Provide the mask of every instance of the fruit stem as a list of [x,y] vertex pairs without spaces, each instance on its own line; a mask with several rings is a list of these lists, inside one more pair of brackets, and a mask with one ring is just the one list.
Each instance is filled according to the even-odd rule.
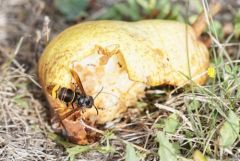
[[204,31],[205,30],[208,23],[207,22],[208,17],[211,17],[218,13],[221,9],[221,4],[217,2],[213,3],[211,3],[209,7],[208,13],[205,13],[205,11],[202,11],[202,12],[198,17],[194,23],[192,25],[193,29],[194,29],[197,36],[197,37],[201,37],[200,36]]

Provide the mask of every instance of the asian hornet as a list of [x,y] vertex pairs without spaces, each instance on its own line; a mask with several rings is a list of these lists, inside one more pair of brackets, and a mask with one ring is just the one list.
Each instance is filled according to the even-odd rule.
[[[49,94],[53,97],[58,99],[66,104],[67,108],[71,104],[73,108],[73,110],[66,114],[60,119],[63,120],[74,113],[79,110],[83,110],[85,108],[92,108],[93,105],[96,110],[98,115],[98,110],[94,104],[94,99],[99,95],[101,91],[93,98],[93,97],[86,94],[81,82],[80,78],[76,72],[72,69],[70,69],[71,74],[74,79],[76,83],[75,89],[73,90],[69,88],[58,86],[60,85],[51,85],[47,86],[47,90]],[[75,105],[78,107],[74,108],[74,106]]]

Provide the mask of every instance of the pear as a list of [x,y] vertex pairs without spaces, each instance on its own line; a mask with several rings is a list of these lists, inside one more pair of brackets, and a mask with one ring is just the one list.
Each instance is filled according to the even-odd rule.
[[[105,20],[95,21],[84,22],[68,28],[61,33],[53,40],[49,44],[42,54],[39,64],[39,79],[45,93],[52,108],[54,118],[52,123],[53,127],[57,128],[56,123],[60,122],[62,131],[66,131],[67,136],[74,142],[80,144],[87,144],[95,141],[96,135],[94,131],[84,125],[94,126],[105,123],[121,116],[122,113],[126,111],[128,107],[136,105],[137,100],[144,96],[144,89],[149,86],[167,85],[180,86],[191,82],[201,85],[205,83],[207,78],[206,71],[209,65],[209,53],[207,47],[198,38],[200,31],[184,23],[174,21],[162,20],[146,20],[135,22],[130,22]],[[71,74],[70,70],[74,70],[77,74],[87,95],[94,97],[94,104],[99,112],[93,107],[91,108],[66,106],[66,103],[53,96],[47,91],[47,87],[54,85],[71,89],[74,91],[73,85],[76,81]],[[63,120],[56,119],[70,112],[74,108],[79,108],[79,111]]]

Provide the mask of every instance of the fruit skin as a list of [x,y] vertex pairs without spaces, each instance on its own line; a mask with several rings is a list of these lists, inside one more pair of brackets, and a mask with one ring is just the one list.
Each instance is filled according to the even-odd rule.
[[[47,84],[51,82],[59,83],[67,86],[69,82],[69,76],[68,71],[62,68],[67,67],[74,61],[78,61],[83,59],[95,51],[97,46],[106,47],[114,45],[118,45],[123,59],[122,62],[125,65],[131,80],[145,83],[152,86],[166,84],[178,86],[187,80],[183,75],[188,75],[187,51],[186,48],[188,48],[190,66],[192,78],[208,69],[209,55],[206,47],[196,37],[192,28],[191,27],[179,22],[162,20],[146,20],[144,21],[134,22],[112,21],[92,21],[79,24],[67,29],[56,37],[49,45],[44,52],[39,64],[39,75],[42,83]],[[195,80],[196,83],[202,84],[206,81],[206,76],[202,76],[201,78]],[[66,78],[62,79],[63,74]],[[51,77],[46,79],[49,75]],[[187,39],[189,43],[186,43]],[[61,70],[61,72],[55,72]]]
[[[126,111],[127,106],[132,106],[136,103],[137,99],[143,97],[145,86],[167,85],[180,86],[188,81],[189,71],[187,53],[189,57],[189,64],[192,78],[194,82],[201,85],[205,82],[207,77],[206,72],[209,62],[209,54],[207,49],[202,42],[198,40],[192,27],[179,22],[162,20],[147,20],[135,22],[113,21],[106,20],[102,21],[91,21],[82,23],[69,28],[60,33],[47,47],[41,57],[39,64],[39,76],[40,82],[50,103],[54,110],[60,109],[57,113],[60,115],[69,110],[65,105],[48,95],[46,91],[46,87],[51,84],[57,84],[63,87],[69,88],[72,80],[69,70],[70,67],[75,68],[82,80],[87,93],[92,94],[96,91],[94,81],[88,77],[105,80],[100,83],[105,83],[104,89],[109,85],[109,90],[121,90],[116,94],[119,98],[119,103],[115,106],[101,111],[98,117],[93,110],[86,111],[81,117],[93,124],[98,123],[102,124],[113,119],[118,117],[122,112]],[[111,71],[109,74],[109,62],[113,62],[113,68],[117,72]],[[92,71],[86,64],[88,63],[96,65]],[[98,102],[102,102],[102,106],[107,100],[103,98],[99,98]],[[121,91],[124,86],[129,87],[123,92]],[[104,79],[102,75],[107,76],[108,79]],[[113,84],[122,84],[115,86]],[[116,67],[116,64],[121,64]]]

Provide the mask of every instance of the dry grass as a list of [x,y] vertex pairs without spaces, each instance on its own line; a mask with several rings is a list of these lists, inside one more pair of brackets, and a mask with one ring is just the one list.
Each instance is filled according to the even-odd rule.
[[[12,53],[3,65],[1,65],[0,84],[0,149],[0,160],[56,160],[64,157],[63,152],[58,148],[56,148],[56,144],[47,139],[46,134],[47,129],[46,114],[47,111],[42,106],[33,96],[33,94],[29,92],[28,87],[30,76],[26,74],[26,72],[23,67],[16,61]],[[5,51],[1,50],[1,53],[7,54]]]
[[[100,128],[107,131],[99,131],[103,136],[100,142],[86,147],[75,146],[64,141],[52,134],[48,123],[48,113],[46,101],[37,83],[36,71],[37,65],[36,61],[47,41],[50,29],[47,24],[46,14],[52,21],[56,22],[51,28],[51,36],[53,36],[64,28],[69,26],[57,11],[52,10],[50,2],[44,1],[24,0],[4,2],[0,0],[1,7],[1,11],[8,15],[8,22],[4,29],[8,34],[8,38],[0,43],[0,144],[0,160],[6,161],[13,160],[67,160],[68,158],[66,150],[73,152],[73,148],[77,148],[87,153],[78,156],[78,158],[88,160],[124,160],[125,152],[125,145],[130,142],[134,144],[134,148],[146,156],[145,160],[158,160],[158,144],[155,140],[157,132],[163,129],[164,120],[172,113],[176,113],[181,123],[177,130],[174,134],[168,134],[172,141],[178,144],[181,155],[189,159],[197,148],[212,158],[224,159],[236,161],[240,159],[240,142],[239,137],[230,149],[222,149],[218,147],[219,131],[226,117],[227,109],[232,109],[239,117],[240,113],[240,104],[239,97],[235,95],[238,90],[240,82],[239,78],[240,72],[230,73],[227,72],[224,65],[228,64],[239,69],[239,63],[237,54],[229,56],[226,46],[231,45],[232,53],[238,53],[239,44],[230,43],[227,41],[221,44],[213,31],[210,35],[214,41],[215,48],[213,50],[213,62],[216,66],[217,74],[216,78],[209,81],[207,85],[203,87],[193,85],[191,90],[185,87],[183,91],[174,89],[170,87],[160,87],[149,90],[146,98],[140,102],[138,108],[132,108],[120,118]],[[213,21],[209,18],[209,27]],[[203,8],[207,10],[207,4]],[[92,17],[99,13],[93,13]]]

